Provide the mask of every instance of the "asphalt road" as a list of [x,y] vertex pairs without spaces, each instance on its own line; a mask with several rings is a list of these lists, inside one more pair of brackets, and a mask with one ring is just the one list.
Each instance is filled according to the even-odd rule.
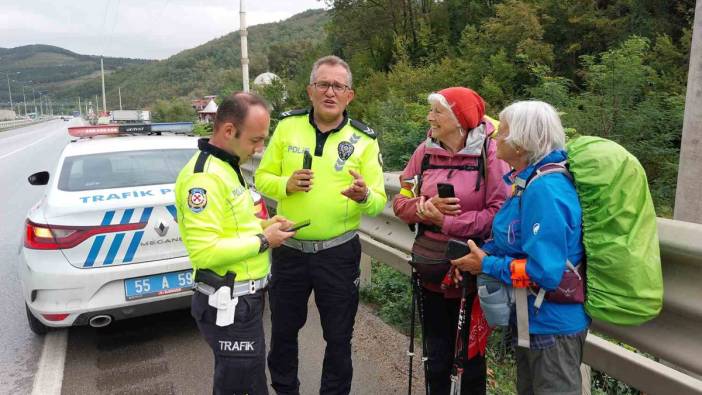
[[[118,322],[106,328],[79,327],[60,331],[68,336],[61,394],[209,394],[211,390],[213,361],[211,352],[200,336],[188,311],[177,311]],[[0,180],[6,201],[0,207],[0,266],[3,274],[0,278],[0,318],[0,393],[31,394],[35,376],[43,376],[37,372],[45,338],[34,336],[28,327],[17,274],[18,254],[26,212],[43,195],[43,187],[30,186],[25,179],[28,175],[45,169],[53,173],[60,151],[69,140],[65,127],[81,122],[77,119],[69,122],[58,120],[0,133]],[[361,306],[357,317],[353,345],[354,373],[352,394],[400,394],[407,392],[406,357],[407,338],[381,322],[367,307]],[[307,324],[300,335],[300,376],[302,394],[318,394],[324,348],[317,310],[311,302]],[[264,315],[266,332],[270,333],[269,312]],[[414,393],[420,393],[421,379],[416,377]],[[413,371],[421,372],[417,363]]]
[[0,184],[4,201],[0,206],[0,286],[0,351],[0,392],[15,393],[29,393],[32,388],[32,383],[43,341],[32,334],[27,325],[24,305],[17,272],[18,254],[24,223],[28,209],[40,199],[44,191],[44,186],[32,186],[26,181],[29,175],[38,171],[47,170],[53,173],[61,150],[69,141],[66,126],[80,121],[76,120],[66,122],[59,119],[26,127],[0,132]]

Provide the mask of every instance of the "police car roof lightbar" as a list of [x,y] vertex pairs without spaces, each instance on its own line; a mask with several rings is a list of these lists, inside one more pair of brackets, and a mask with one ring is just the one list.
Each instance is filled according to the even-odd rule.
[[164,132],[179,133],[191,133],[193,129],[193,122],[172,122],[170,123],[134,124],[108,125],[86,126],[77,126],[68,128],[69,135],[76,137],[91,137],[103,135],[136,134],[148,134]]

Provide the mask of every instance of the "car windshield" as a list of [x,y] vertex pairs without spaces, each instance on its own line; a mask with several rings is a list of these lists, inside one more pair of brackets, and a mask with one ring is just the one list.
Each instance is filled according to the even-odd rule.
[[194,154],[195,149],[168,149],[166,150],[151,150],[116,152],[66,157],[59,178],[58,188],[63,191],[79,191],[174,183],[178,174],[182,168]]

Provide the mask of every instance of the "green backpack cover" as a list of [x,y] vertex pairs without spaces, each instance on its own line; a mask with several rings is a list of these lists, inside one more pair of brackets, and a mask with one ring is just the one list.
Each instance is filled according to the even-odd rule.
[[574,178],[583,213],[583,241],[587,258],[586,263],[587,288],[585,307],[587,312],[592,318],[620,325],[638,325],[656,317],[662,311],[663,285],[656,216],[644,169],[636,158],[620,145],[610,140],[591,136],[582,136],[567,142],[568,168]]

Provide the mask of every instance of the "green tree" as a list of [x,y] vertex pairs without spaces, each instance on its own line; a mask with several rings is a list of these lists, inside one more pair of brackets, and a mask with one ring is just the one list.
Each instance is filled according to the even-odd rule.
[[196,113],[192,106],[188,101],[181,99],[176,99],[172,100],[158,100],[151,108],[153,122],[169,122],[194,121],[196,117]]

